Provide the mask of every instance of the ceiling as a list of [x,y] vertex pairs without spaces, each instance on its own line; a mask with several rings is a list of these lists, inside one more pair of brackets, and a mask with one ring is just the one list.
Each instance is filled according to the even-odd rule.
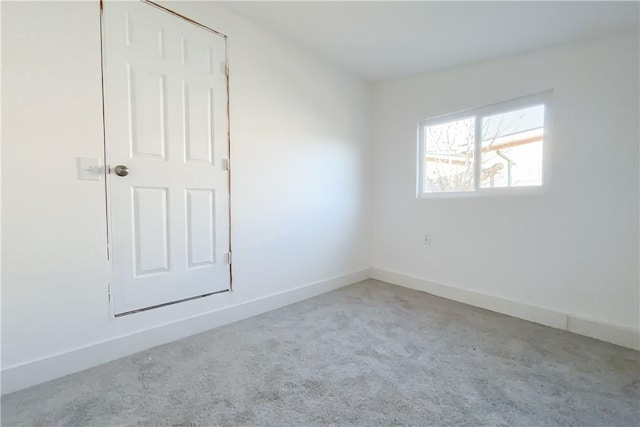
[[222,3],[227,7],[264,28],[293,40],[301,46],[328,60],[341,65],[352,72],[371,81],[407,75],[505,56],[565,43],[593,39],[627,31],[638,31],[640,18],[639,3],[606,1],[594,2],[556,1],[534,2],[482,2],[478,1],[418,2],[391,1],[383,2],[356,1],[342,2],[288,2],[240,1]]

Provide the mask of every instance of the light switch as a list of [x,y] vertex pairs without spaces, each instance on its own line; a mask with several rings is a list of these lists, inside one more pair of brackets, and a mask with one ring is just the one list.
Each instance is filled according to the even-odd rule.
[[77,158],[77,167],[78,179],[80,180],[101,181],[103,176],[103,171],[100,158]]

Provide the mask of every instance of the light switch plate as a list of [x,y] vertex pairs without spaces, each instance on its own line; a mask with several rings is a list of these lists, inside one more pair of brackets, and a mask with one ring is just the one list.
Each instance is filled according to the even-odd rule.
[[77,171],[79,180],[101,181],[103,176],[103,172],[100,158],[77,158]]

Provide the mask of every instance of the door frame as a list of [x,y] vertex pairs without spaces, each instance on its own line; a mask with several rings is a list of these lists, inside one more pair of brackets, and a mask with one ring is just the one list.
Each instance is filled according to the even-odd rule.
[[227,164],[228,180],[227,185],[228,207],[228,217],[229,289],[169,302],[139,309],[124,313],[116,314],[112,296],[113,268],[111,237],[113,232],[112,228],[110,175],[109,150],[106,134],[105,87],[105,76],[104,59],[105,52],[104,45],[105,41],[104,26],[104,0],[99,0],[100,58],[101,86],[101,96],[103,143],[103,172],[105,185],[104,189],[105,193],[106,243],[106,256],[108,268],[107,278],[108,318],[112,320],[125,316],[180,303],[233,291],[232,246],[231,207],[231,139],[230,104],[230,88],[228,44],[228,36],[201,23],[176,12],[150,0],[139,0],[140,2],[170,14],[176,17],[224,39],[225,53],[225,83],[226,87],[227,149]]

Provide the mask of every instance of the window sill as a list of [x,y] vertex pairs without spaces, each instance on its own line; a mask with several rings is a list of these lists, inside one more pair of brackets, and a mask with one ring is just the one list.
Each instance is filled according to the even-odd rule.
[[488,197],[502,197],[525,196],[540,195],[547,192],[545,186],[541,185],[541,186],[514,187],[494,188],[480,189],[473,191],[451,192],[438,192],[422,193],[418,195],[418,199],[430,199],[453,198],[465,198]]

